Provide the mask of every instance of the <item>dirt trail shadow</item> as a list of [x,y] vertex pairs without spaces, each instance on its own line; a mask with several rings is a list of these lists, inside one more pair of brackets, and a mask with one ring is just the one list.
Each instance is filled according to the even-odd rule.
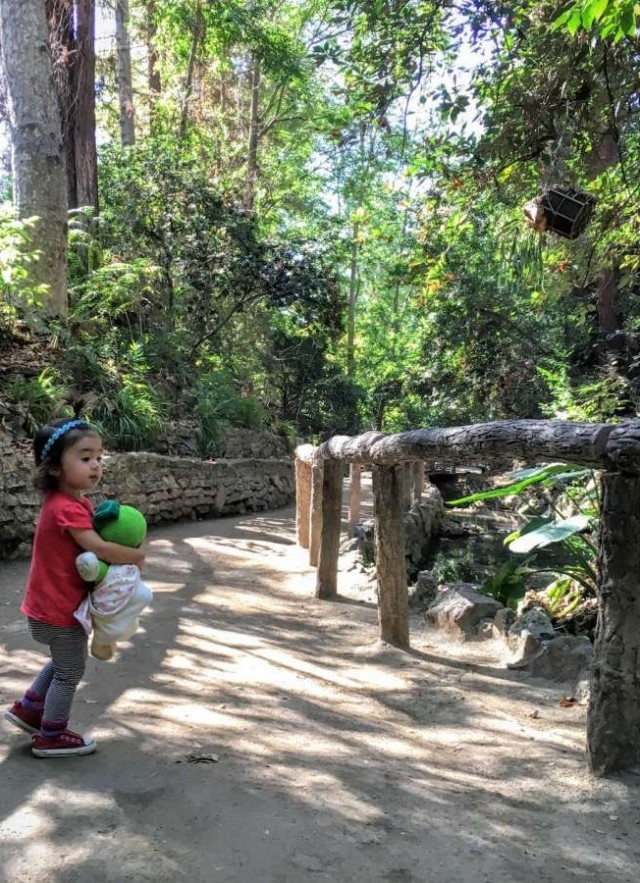
[[[341,574],[342,602],[317,602],[313,597],[314,575],[296,544],[291,509],[253,517],[174,525],[152,531],[146,577],[156,594],[153,609],[144,619],[144,629],[112,664],[91,661],[74,709],[76,725],[93,728],[101,749],[94,757],[54,762],[31,759],[27,740],[6,725],[0,745],[0,879],[3,883],[138,880],[268,883],[403,881],[446,883],[451,881],[636,883],[640,813],[636,778],[593,783],[583,770],[584,709],[558,707],[558,688],[503,669],[492,648],[448,646],[415,619],[410,654],[377,645],[377,610],[363,598],[357,574]],[[8,704],[42,662],[17,613],[26,565],[0,565],[5,604],[0,609],[1,700]]]

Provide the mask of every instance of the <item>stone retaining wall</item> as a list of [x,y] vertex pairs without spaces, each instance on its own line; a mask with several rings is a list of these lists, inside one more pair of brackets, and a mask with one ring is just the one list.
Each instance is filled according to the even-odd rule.
[[[95,498],[115,497],[142,510],[150,524],[187,519],[224,516],[273,509],[291,504],[294,498],[294,473],[292,459],[249,459],[206,461],[147,453],[113,454],[105,460],[105,474]],[[31,457],[0,441],[0,559],[29,556],[35,523],[42,497],[31,486],[33,466]]]

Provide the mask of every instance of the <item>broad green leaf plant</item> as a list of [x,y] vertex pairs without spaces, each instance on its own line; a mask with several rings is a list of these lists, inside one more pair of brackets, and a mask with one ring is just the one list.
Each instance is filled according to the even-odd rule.
[[[551,513],[527,519],[523,526],[506,537],[503,544],[516,556],[523,556],[519,562],[517,558],[508,559],[480,589],[513,609],[527,593],[527,580],[535,573],[552,573],[555,578],[541,591],[534,592],[534,601],[544,606],[556,621],[561,621],[576,613],[583,604],[592,604],[596,589],[596,548],[591,539],[599,514],[599,498],[596,479],[591,470],[575,468],[563,462],[512,472],[511,480],[505,485],[447,502],[448,506],[455,507],[507,497],[523,496],[529,488],[563,489],[561,493],[546,496]],[[540,550],[556,544],[562,549],[562,561],[556,565],[543,565],[539,560]]]

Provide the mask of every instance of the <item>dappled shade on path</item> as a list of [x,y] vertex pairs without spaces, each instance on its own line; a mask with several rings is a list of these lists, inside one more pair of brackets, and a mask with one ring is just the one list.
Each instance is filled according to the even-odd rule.
[[[113,664],[91,660],[74,709],[76,725],[91,728],[101,746],[97,756],[56,762],[33,761],[24,737],[6,727],[0,747],[0,878],[14,883],[35,877],[42,881],[174,880],[302,883],[306,881],[503,881],[560,880],[631,881],[638,861],[636,780],[592,783],[584,771],[584,709],[558,707],[559,689],[502,668],[491,645],[450,646],[414,619],[410,655],[376,644],[377,618],[371,584],[358,572],[340,573],[341,599],[332,604],[313,599],[314,575],[296,541],[291,510],[261,516],[176,525],[152,531],[145,575],[155,594],[154,609],[143,618],[143,629]],[[0,621],[1,692],[5,704],[17,694],[42,660],[17,613],[25,564],[2,565],[0,570],[5,594]]]

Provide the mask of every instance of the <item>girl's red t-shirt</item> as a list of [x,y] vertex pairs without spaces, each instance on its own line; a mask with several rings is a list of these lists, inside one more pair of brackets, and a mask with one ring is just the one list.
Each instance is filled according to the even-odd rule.
[[76,557],[83,551],[69,533],[69,529],[87,530],[93,528],[93,505],[85,497],[75,498],[59,491],[46,494],[35,531],[31,563],[21,612],[33,619],[49,624],[68,627],[81,626],[72,615],[87,594],[88,586],[78,574],[75,564]]

